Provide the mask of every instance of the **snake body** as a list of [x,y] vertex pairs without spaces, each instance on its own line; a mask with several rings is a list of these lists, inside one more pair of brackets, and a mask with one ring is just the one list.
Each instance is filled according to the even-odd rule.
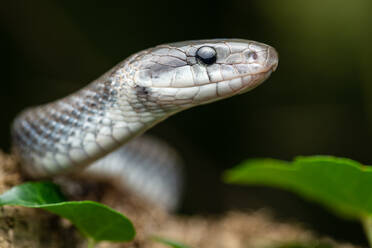
[[179,42],[162,45],[136,53],[120,63],[84,88],[73,94],[51,103],[25,110],[15,119],[12,128],[14,150],[20,158],[24,169],[31,176],[36,178],[53,176],[75,171],[83,168],[117,149],[159,122],[176,113],[191,107],[211,102],[249,91],[265,80],[277,67],[278,57],[274,48],[258,42],[238,39],[216,39]]

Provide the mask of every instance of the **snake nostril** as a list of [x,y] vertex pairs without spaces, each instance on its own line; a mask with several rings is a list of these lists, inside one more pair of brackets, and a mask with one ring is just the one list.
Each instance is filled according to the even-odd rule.
[[252,61],[252,60],[254,61],[258,59],[258,54],[256,52],[252,51],[249,52],[245,54],[246,58],[248,61]]
[[253,59],[253,60],[257,60],[258,56],[256,52],[251,52],[250,54],[249,52],[249,57]]

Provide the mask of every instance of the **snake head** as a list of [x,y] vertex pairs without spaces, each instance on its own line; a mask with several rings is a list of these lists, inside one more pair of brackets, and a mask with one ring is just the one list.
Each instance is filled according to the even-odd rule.
[[277,68],[278,62],[278,55],[274,48],[265,44],[253,41],[238,39],[217,39],[215,40],[203,40],[172,43],[158,46],[138,54],[130,63],[134,69],[133,81],[138,90],[140,95],[146,95],[146,100],[162,105],[162,107],[167,106],[175,109],[181,107],[185,108],[207,103],[245,92],[254,88],[263,82]]

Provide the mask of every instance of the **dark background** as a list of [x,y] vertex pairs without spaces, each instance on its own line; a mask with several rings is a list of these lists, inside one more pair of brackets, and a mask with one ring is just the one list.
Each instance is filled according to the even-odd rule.
[[291,193],[262,187],[241,187],[224,185],[220,181],[220,173],[247,158],[258,157],[271,157],[289,160],[298,155],[328,154],[351,158],[367,164],[372,164],[372,76],[371,72],[372,60],[372,2],[368,0],[333,0],[311,1],[284,0],[164,1],[58,1],[54,0],[20,1],[1,1],[0,12],[0,42],[1,46],[0,65],[0,104],[1,108],[0,137],[0,149],[10,151],[10,127],[12,120],[19,111],[28,106],[44,103],[75,91],[91,81],[131,54],[158,44],[182,40],[231,37],[257,40],[274,46],[280,54],[279,68],[266,83],[249,93],[219,102],[189,110],[175,116],[153,128],[150,132],[166,140],[177,148],[187,162],[188,186],[181,212],[185,214],[205,213],[214,214],[235,208],[255,210],[264,207],[270,208],[279,220],[299,220],[309,227],[337,239],[366,245],[362,229],[358,223],[342,220],[315,204],[305,201]]

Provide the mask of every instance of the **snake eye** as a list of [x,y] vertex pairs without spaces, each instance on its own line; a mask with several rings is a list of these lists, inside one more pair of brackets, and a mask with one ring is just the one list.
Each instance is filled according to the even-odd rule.
[[217,57],[217,53],[215,49],[211,47],[207,46],[201,46],[196,52],[196,58],[206,65],[210,65],[216,62]]

